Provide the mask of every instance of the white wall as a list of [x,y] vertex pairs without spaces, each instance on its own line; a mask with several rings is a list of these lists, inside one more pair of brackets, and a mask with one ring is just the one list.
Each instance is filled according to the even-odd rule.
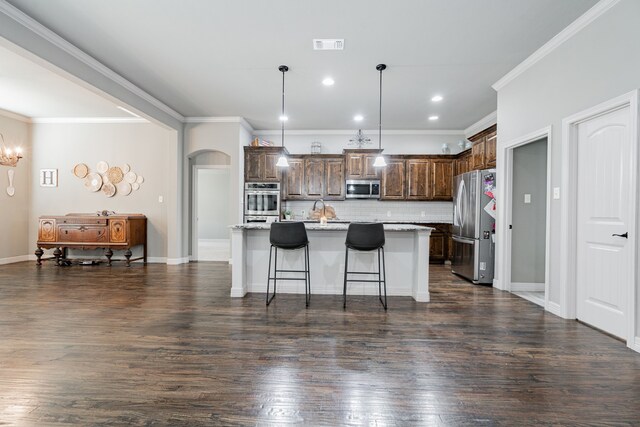
[[[19,145],[23,150],[23,157],[16,167],[0,166],[0,263],[8,262],[7,258],[18,257],[24,257],[35,250],[34,244],[30,244],[27,239],[29,224],[29,197],[31,185],[31,176],[30,172],[32,157],[30,138],[30,125],[26,122],[0,115],[0,132],[3,136],[7,147],[11,148],[15,145]],[[6,191],[8,184],[8,178],[7,171],[14,170],[14,179],[15,195],[11,198]],[[35,178],[36,185],[38,180]]]
[[[511,274],[511,281],[517,283],[545,283],[546,207],[547,177],[546,163],[547,159],[547,138],[515,148],[513,152],[512,212],[512,222],[513,226],[511,248],[512,253]],[[529,204],[524,202],[524,194],[529,194],[531,198]]]
[[230,235],[229,226],[232,225],[227,201],[230,193],[230,170],[227,168],[197,168],[197,199],[198,239],[229,239]]
[[[456,154],[461,151],[458,146],[458,141],[465,139],[464,132],[454,134],[433,132],[425,133],[406,131],[389,131],[382,134],[382,147],[385,154],[442,154],[441,148],[443,143],[448,143],[452,154]],[[349,145],[349,139],[353,138],[357,130],[353,130],[353,133],[344,132],[316,131],[311,130],[301,132],[291,131],[285,133],[285,145],[290,154],[309,154],[311,150],[311,142],[320,141],[322,145],[322,154],[341,154],[343,149],[353,149],[358,147]],[[255,131],[254,135],[263,139],[271,141],[277,145],[281,145],[281,137],[279,133],[271,131],[267,132]],[[373,131],[362,131],[371,139],[372,143],[362,148],[378,148],[378,132]]]
[[[549,148],[551,152],[551,187],[561,187],[562,135],[562,119],[573,114],[632,90],[640,87],[640,57],[638,53],[640,0],[621,0],[619,3],[498,91],[498,160],[499,172],[504,177],[504,144],[547,126],[552,126],[552,138]],[[560,216],[561,200],[552,200],[551,207],[550,236],[550,287],[549,298],[551,303],[561,304],[563,285],[560,275],[560,239],[561,233]],[[499,204],[499,221],[505,219],[505,207]],[[502,243],[498,235],[498,250],[501,257]],[[499,181],[500,193],[504,193],[504,184]]]
[[[163,258],[168,256],[168,237],[170,221],[174,221],[168,211],[169,202],[177,197],[171,177],[175,175],[175,132],[151,123],[141,124],[34,124],[32,138],[32,179],[37,185],[37,175],[42,168],[58,168],[59,184],[57,188],[48,188],[32,185],[31,212],[29,220],[29,244],[34,250],[37,237],[37,218],[42,215],[62,215],[73,212],[95,212],[99,210],[111,210],[120,213],[142,213],[148,217],[148,256]],[[93,172],[101,159],[112,165],[129,164],[133,171],[143,176],[145,180],[140,189],[127,196],[117,195],[109,199],[100,192],[92,193],[85,188],[82,180],[75,177],[71,172],[76,163],[86,163]],[[159,203],[159,196],[164,197],[164,203]]]

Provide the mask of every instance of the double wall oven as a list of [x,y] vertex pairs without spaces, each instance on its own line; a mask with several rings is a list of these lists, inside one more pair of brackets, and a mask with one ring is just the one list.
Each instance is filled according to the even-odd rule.
[[269,222],[278,221],[280,214],[280,202],[281,194],[280,183],[273,182],[267,183],[245,183],[244,196],[244,222]]

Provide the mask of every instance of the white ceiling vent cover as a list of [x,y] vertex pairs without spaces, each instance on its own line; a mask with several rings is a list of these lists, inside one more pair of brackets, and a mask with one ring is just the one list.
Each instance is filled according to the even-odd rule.
[[314,50],[344,50],[344,39],[313,39],[313,44]]

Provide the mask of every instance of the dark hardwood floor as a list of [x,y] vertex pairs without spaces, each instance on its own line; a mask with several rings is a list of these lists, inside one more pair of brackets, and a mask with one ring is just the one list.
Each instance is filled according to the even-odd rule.
[[445,266],[431,266],[431,303],[416,303],[410,298],[390,296],[388,313],[383,310],[375,297],[350,297],[346,312],[338,296],[313,296],[310,309],[304,309],[304,295],[278,295],[270,307],[265,309],[264,294],[251,294],[243,299],[230,299],[230,267],[219,263],[201,263],[178,266],[55,267],[51,264],[36,268],[32,262],[0,266],[0,425],[293,425],[521,425],[532,424],[565,425],[613,423],[631,425],[640,424],[640,355],[628,350],[624,344],[575,321],[565,321],[514,295],[454,279]]

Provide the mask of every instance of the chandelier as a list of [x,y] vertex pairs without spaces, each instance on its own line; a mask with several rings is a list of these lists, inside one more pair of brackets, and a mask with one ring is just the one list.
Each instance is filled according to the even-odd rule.
[[349,145],[351,146],[355,145],[359,149],[366,145],[372,144],[371,143],[371,139],[364,135],[364,134],[361,129],[359,129],[354,137],[349,140]]
[[0,132],[0,137],[2,141],[0,145],[0,165],[13,167],[17,166],[18,161],[22,158],[22,151],[19,147],[14,149],[8,148],[6,147],[3,135]]

